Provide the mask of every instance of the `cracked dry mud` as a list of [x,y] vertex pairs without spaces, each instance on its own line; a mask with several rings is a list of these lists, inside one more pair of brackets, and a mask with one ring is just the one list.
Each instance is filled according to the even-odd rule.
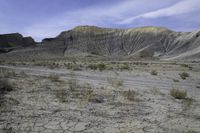
[[[118,77],[125,82],[122,86],[115,87],[108,82],[106,78],[116,77],[115,72],[93,72],[89,71],[73,72],[73,75],[69,76],[70,71],[60,69],[52,70],[45,68],[31,68],[25,69],[22,67],[11,67],[8,69],[13,69],[17,74],[14,76],[9,77],[9,79],[14,85],[14,90],[3,97],[3,102],[0,109],[0,132],[4,133],[60,133],[81,132],[94,133],[98,132],[113,133],[129,133],[140,133],[149,132],[153,133],[157,132],[166,133],[196,133],[200,132],[200,97],[199,99],[200,89],[195,86],[199,86],[199,72],[189,72],[192,76],[186,80],[175,83],[170,78],[174,78],[177,72],[164,71],[168,74],[168,79],[165,75],[153,76],[145,72],[138,76],[136,72],[118,72]],[[175,99],[169,95],[169,90],[174,87],[184,87],[188,92],[188,97],[192,98],[192,101],[187,100],[179,100]],[[128,100],[123,94],[123,91],[134,90],[136,93],[135,97],[133,101]],[[57,73],[61,78],[57,81],[53,81],[47,77],[52,73]],[[22,70],[27,74],[25,75],[19,75]]]

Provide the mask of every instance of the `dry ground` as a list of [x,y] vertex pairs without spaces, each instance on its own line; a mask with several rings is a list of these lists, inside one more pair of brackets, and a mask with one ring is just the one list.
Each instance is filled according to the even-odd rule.
[[[100,64],[95,71],[93,67],[90,67],[100,63],[76,62],[70,62],[72,66],[68,65],[69,62],[58,61],[53,63],[53,67],[51,62],[36,63],[24,62],[22,66],[20,63],[9,65],[1,64],[0,69],[1,79],[8,79],[14,90],[0,96],[0,132],[4,133],[52,133],[85,132],[94,133],[98,132],[121,133],[144,133],[148,132],[153,133],[200,133],[200,64],[198,63],[143,62],[103,62],[105,68]],[[183,99],[176,99],[169,94],[172,88],[187,91],[187,97]],[[190,75],[182,80],[180,74],[184,72]],[[100,72],[99,69],[103,67]]]

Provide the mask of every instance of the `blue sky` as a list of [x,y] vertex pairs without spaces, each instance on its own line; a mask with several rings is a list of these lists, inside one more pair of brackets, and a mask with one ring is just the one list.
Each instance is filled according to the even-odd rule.
[[200,0],[0,0],[0,34],[18,32],[26,36],[32,36],[35,40],[39,41],[44,38],[49,37],[54,37],[58,35],[61,31],[69,30],[76,26],[81,25],[92,25],[104,27],[123,28],[135,27],[148,26],[157,26],[166,27],[176,31],[191,31],[196,29],[200,29]]

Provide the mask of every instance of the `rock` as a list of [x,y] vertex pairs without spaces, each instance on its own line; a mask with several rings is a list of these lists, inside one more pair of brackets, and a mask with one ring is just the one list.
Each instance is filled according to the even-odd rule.
[[80,132],[86,129],[86,127],[87,123],[81,122],[79,123],[77,123],[74,128],[73,131],[76,132]]
[[36,43],[35,42],[33,39],[34,38],[28,37],[23,37],[21,34],[17,33],[13,33],[11,34],[1,34],[0,37],[0,53],[12,51],[14,49],[22,47],[26,47],[35,46]]

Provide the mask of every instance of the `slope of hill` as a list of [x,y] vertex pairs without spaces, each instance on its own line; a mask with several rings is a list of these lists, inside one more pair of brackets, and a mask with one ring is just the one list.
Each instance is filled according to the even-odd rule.
[[[165,28],[159,27],[147,27],[124,29],[117,29],[101,28],[93,26],[78,26],[71,30],[62,32],[61,34],[54,38],[47,38],[42,41],[41,45],[34,48],[27,48],[14,51],[7,53],[6,56],[10,58],[18,56],[19,57],[26,56],[26,58],[54,58],[70,56],[74,55],[79,56],[91,54],[100,56],[117,57],[128,57],[132,58],[141,57],[155,57],[163,59],[199,59],[200,55],[200,30],[192,32],[175,32],[171,30]],[[3,58],[3,56],[0,57]]]

